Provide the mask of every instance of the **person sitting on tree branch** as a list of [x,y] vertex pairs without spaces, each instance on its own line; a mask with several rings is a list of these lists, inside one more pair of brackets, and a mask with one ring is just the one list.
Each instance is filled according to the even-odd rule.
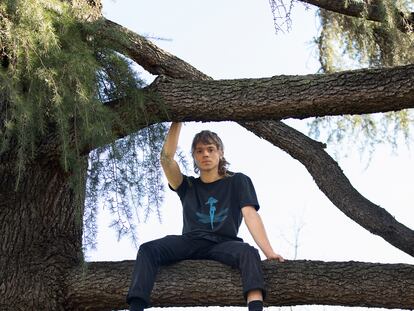
[[216,133],[209,131],[203,131],[195,135],[191,147],[195,172],[200,174],[199,178],[190,177],[182,174],[178,164],[174,159],[182,123],[172,123],[166,138],[161,154],[161,164],[171,189],[177,193],[182,203],[183,209],[183,228],[182,235],[171,235],[142,244],[139,249],[136,260],[127,299],[131,311],[140,311],[150,306],[150,296],[159,266],[187,259],[202,259],[215,260],[240,270],[243,287],[243,295],[247,302],[249,311],[263,310],[263,303],[266,293],[260,257],[257,249],[244,242],[237,236],[240,225],[243,218],[254,240],[268,259],[284,262],[284,258],[273,250],[269,241],[262,221],[258,213],[259,205],[253,184],[249,177],[241,173],[234,173],[227,170],[228,163],[224,157],[224,147],[222,141]]

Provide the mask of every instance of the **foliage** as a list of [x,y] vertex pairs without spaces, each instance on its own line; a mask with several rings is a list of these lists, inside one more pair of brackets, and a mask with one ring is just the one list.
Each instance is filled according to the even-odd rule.
[[[159,165],[155,158],[165,134],[165,125],[159,124],[108,146],[104,145],[115,140],[114,128],[128,130],[107,105],[107,101],[126,99],[134,103],[135,112],[145,125],[144,99],[140,90],[144,85],[126,58],[113,51],[108,42],[98,37],[102,26],[99,21],[87,21],[82,17],[94,14],[88,6],[76,7],[57,1],[25,0],[9,0],[0,2],[0,56],[1,60],[0,77],[0,153],[13,152],[17,159],[16,171],[19,178],[24,176],[25,169],[39,154],[39,147],[51,137],[58,141],[58,153],[63,167],[72,177],[72,183],[81,202],[84,194],[85,151],[92,145],[104,146],[92,152],[89,161],[86,215],[87,220],[94,220],[93,212],[97,210],[98,196],[105,196],[115,214],[131,215],[131,211],[126,211],[128,190],[135,195],[138,208],[142,206],[145,197],[149,206],[158,207],[162,188],[159,181]],[[114,227],[121,233],[125,233],[124,219],[117,217]],[[94,223],[87,223],[85,236],[93,237]],[[120,203],[124,206],[121,213]]]
[[[414,32],[403,33],[398,27],[397,18],[401,12],[408,12],[413,5],[413,1],[401,0],[381,0],[375,2],[379,6],[384,20],[380,22],[369,21],[365,18],[357,18],[324,10],[319,11],[321,30],[319,36],[315,41],[319,48],[319,58],[321,65],[321,71],[327,73],[346,69],[366,67],[388,67],[414,63]],[[310,134],[318,138],[322,128],[328,131],[328,142],[344,143],[350,146],[357,146],[361,152],[367,151],[370,155],[375,149],[375,145],[379,143],[389,144],[395,149],[400,136],[404,137],[406,143],[410,143],[410,131],[412,131],[413,117],[411,109],[377,115],[373,115],[315,118],[310,123]]]
[[114,217],[111,225],[118,233],[118,239],[125,235],[129,235],[135,245],[137,245],[136,224],[141,220],[137,210],[144,210],[144,221],[146,221],[150,213],[155,212],[161,221],[160,208],[164,187],[161,179],[158,156],[161,151],[161,142],[165,136],[166,127],[162,124],[145,128],[137,133],[132,134],[128,137],[117,141],[112,144],[97,149],[91,152],[89,162],[89,174],[85,207],[84,222],[85,231],[84,238],[84,245],[94,247],[96,238],[96,217],[98,213],[97,209],[99,205],[95,200],[99,197]]
[[[410,6],[413,5],[413,1],[401,0],[383,0],[376,1],[383,18],[383,22],[377,22],[371,21],[365,18],[357,18],[320,9],[319,14],[321,25],[321,31],[319,37],[316,41],[319,48],[319,57],[323,72],[333,72],[347,68],[364,67],[390,67],[399,65],[410,64],[414,62],[414,53],[413,49],[414,37],[412,33],[407,33],[403,32],[399,29],[397,20],[401,12],[408,14]],[[365,17],[369,12],[364,12]]]
[[279,31],[284,32],[284,30],[289,31],[291,28],[292,23],[291,18],[291,14],[293,9],[294,1],[290,1],[287,5],[284,0],[269,0],[274,22],[275,30],[276,33],[281,32]]
[[[401,31],[399,21],[402,13],[408,16],[414,8],[414,2],[410,0],[376,0],[372,1],[364,0],[354,0],[363,4],[378,6],[383,22],[375,22],[367,19],[368,12],[364,11],[362,18],[357,18],[319,8],[320,31],[319,36],[313,41],[318,48],[321,67],[320,72],[327,73],[343,70],[367,67],[389,67],[414,63],[414,30],[407,27],[405,32]],[[375,149],[375,145],[381,143],[390,145],[395,151],[397,143],[401,136],[405,139],[405,143],[409,146],[413,122],[412,110],[404,110],[374,115],[313,118],[309,123],[309,134],[317,139],[323,138],[319,135],[325,132],[327,141],[336,145],[336,155],[340,154],[338,147],[351,146],[357,146],[362,155],[367,152],[370,156]],[[291,16],[294,5],[299,0],[269,0],[273,16],[276,33],[285,30],[289,31],[291,27]]]
[[348,115],[313,119],[309,124],[309,131],[310,135],[326,141],[333,151],[336,157],[346,156],[351,149],[356,148],[361,157],[367,159],[368,164],[373,153],[379,144],[387,145],[391,147],[392,151],[396,152],[401,143],[404,142],[408,148],[412,140],[410,128],[414,122],[409,110],[401,110],[403,111],[361,115]]

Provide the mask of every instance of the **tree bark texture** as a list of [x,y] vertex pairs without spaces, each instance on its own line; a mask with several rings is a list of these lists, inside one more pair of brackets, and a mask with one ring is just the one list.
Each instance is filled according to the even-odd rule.
[[[0,311],[36,310],[55,311],[67,310],[66,291],[65,282],[68,272],[82,261],[83,191],[75,192],[71,184],[72,174],[64,170],[60,161],[60,147],[57,142],[47,144],[54,147],[38,153],[34,159],[27,155],[28,160],[23,169],[19,172],[17,168],[18,158],[18,147],[12,139],[8,151],[0,151]],[[12,109],[8,98],[2,94],[0,98],[0,136],[4,133],[5,119],[7,119],[7,111]],[[85,187],[84,174],[80,173],[79,188]],[[43,137],[43,142],[52,137],[59,137],[53,133],[49,133],[49,137]],[[100,0],[87,0],[90,4],[99,5]],[[81,169],[86,173],[86,161]],[[69,1],[74,5],[81,0]]]
[[360,114],[391,111],[414,107],[414,65],[385,69],[377,69],[348,71],[324,75],[320,74],[313,74],[302,76],[275,76],[271,78],[203,81],[175,80],[166,78],[158,79],[149,87],[158,97],[171,119],[212,121],[233,120],[239,121],[295,118],[300,119],[311,117],[351,114]]
[[[281,263],[265,260],[263,264],[268,292],[266,301],[267,305],[285,306],[311,304],[377,307],[410,309],[414,308],[414,266],[402,264],[382,264],[355,262],[288,261]],[[173,265],[162,267],[158,275],[151,297],[152,307],[222,306],[245,306],[242,293],[240,273],[236,270],[214,261],[187,260]],[[78,268],[71,273],[68,282],[68,301],[77,301],[76,310],[110,310],[114,308],[122,309],[126,307],[125,299],[133,266],[133,261],[103,262],[89,263],[83,268]]]
[[0,310],[10,311],[23,310],[64,310],[65,302],[65,289],[63,285],[68,270],[80,262],[82,247],[81,241],[82,231],[82,210],[69,184],[68,174],[63,172],[57,159],[49,158],[39,159],[28,165],[25,172],[21,177],[16,191],[17,174],[15,167],[15,155],[8,153],[0,157],[0,293]]
[[[406,108],[414,108],[414,65],[383,69],[376,69],[349,71],[331,74],[314,74],[302,76],[276,76],[271,78],[230,80],[186,80],[174,79],[163,76],[158,78],[144,90],[146,98],[144,111],[139,108],[127,99],[119,100],[107,103],[107,107],[113,110],[123,122],[123,128],[113,130],[121,137],[154,123],[169,121],[245,121],[278,120],[290,118],[302,119],[312,117],[351,114],[360,114],[398,110]],[[87,146],[85,153],[99,146]]]

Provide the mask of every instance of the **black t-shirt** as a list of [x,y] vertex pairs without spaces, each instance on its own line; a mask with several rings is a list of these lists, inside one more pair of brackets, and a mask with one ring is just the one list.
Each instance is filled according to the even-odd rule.
[[196,178],[183,175],[183,181],[176,191],[180,198],[183,208],[183,234],[193,237],[203,238],[217,242],[232,240],[243,240],[237,237],[238,232],[242,219],[242,214],[241,209],[246,206],[253,206],[258,210],[259,206],[254,187],[250,178],[242,173],[232,173],[228,176],[211,183],[203,183],[200,178]]

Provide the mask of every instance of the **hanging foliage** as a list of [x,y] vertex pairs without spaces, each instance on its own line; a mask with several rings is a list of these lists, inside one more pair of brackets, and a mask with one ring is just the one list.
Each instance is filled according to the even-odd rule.
[[85,216],[85,241],[93,245],[96,212],[100,197],[104,197],[108,206],[116,215],[114,225],[120,234],[129,233],[133,228],[129,198],[132,194],[138,202],[137,206],[158,210],[162,196],[158,155],[166,130],[163,124],[155,125],[116,142],[113,128],[128,130],[106,103],[118,99],[128,100],[133,103],[134,114],[140,116],[142,124],[146,124],[144,109],[144,99],[141,90],[145,83],[140,79],[129,60],[114,51],[108,42],[99,37],[101,23],[99,19],[87,20],[84,16],[93,16],[93,9],[87,5],[75,7],[58,1],[24,0],[10,0],[0,2],[0,109],[2,118],[0,122],[0,155],[11,152],[17,159],[16,173],[18,177],[17,187],[31,161],[39,155],[39,146],[43,146],[49,135],[58,136],[59,145],[56,153],[64,170],[71,175],[72,183],[83,205],[86,156],[83,151],[89,146],[103,146],[92,152],[89,162]]
[[[362,18],[357,18],[320,9],[319,14],[321,26],[319,36],[315,41],[318,47],[321,67],[320,71],[326,73],[349,69],[368,67],[374,68],[383,67],[389,67],[414,63],[414,31],[408,31],[402,32],[399,23],[401,14],[408,15],[413,6],[413,1],[401,0],[381,0],[371,1],[363,0],[369,5],[376,5],[382,17],[382,22],[371,21],[366,18],[368,11],[364,12]],[[324,137],[329,142],[339,145],[357,146],[361,153],[367,152],[370,157],[377,144],[388,144],[395,150],[398,145],[398,141],[404,141],[409,145],[414,118],[411,109],[374,115],[315,118],[310,123],[310,134],[318,139],[321,132],[329,133]]]

